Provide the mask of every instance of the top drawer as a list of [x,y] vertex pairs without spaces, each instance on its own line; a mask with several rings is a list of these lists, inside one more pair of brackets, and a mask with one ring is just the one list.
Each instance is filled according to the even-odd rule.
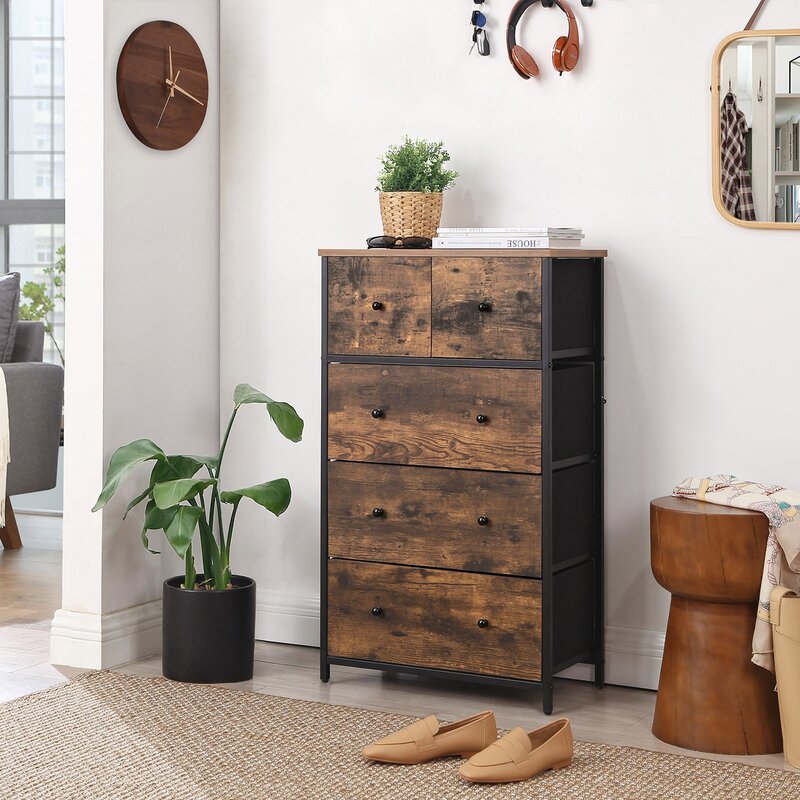
[[541,356],[541,297],[542,259],[527,257],[462,257],[405,255],[394,257],[329,257],[328,262],[328,352],[333,355],[374,355],[490,359],[539,360]]
[[431,286],[431,258],[399,258],[333,257],[328,259],[328,352],[332,354],[355,355],[430,356]]
[[432,267],[432,355],[436,357],[494,359],[537,360],[541,359],[541,288],[542,258],[434,257]]

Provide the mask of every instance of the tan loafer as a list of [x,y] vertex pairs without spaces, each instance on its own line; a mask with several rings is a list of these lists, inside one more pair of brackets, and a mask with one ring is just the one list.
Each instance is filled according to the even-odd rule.
[[497,738],[496,722],[492,711],[486,711],[456,722],[441,726],[435,716],[430,716],[363,748],[362,755],[369,760],[389,763],[410,765],[424,763],[440,757],[460,755],[467,758],[481,751]]
[[502,783],[524,781],[547,769],[557,770],[569,766],[573,758],[573,740],[570,724],[567,719],[561,719],[528,733],[517,727],[473,757],[461,767],[459,774],[465,780],[478,783]]

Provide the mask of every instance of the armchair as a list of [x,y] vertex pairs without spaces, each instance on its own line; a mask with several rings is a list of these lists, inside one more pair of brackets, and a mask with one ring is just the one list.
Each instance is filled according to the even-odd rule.
[[44,327],[41,322],[19,321],[11,363],[0,364],[6,380],[9,412],[11,459],[8,469],[6,496],[6,526],[0,529],[0,539],[4,548],[15,549],[22,545],[10,498],[14,495],[51,489],[56,485],[63,402],[64,371],[61,366],[43,363]]

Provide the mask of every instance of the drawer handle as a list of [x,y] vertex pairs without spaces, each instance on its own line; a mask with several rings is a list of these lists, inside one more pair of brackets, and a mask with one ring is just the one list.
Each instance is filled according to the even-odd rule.
[[379,301],[375,301],[373,302],[372,303],[372,309],[375,311],[379,311],[383,309],[384,307],[383,303]]
[[377,518],[381,518],[385,516],[385,512],[383,508],[377,507],[372,510],[372,515]]
[[484,629],[488,627],[490,622],[486,619],[483,618],[478,620],[477,624],[479,628]]
[[482,515],[478,517],[477,522],[479,526],[485,526],[489,524],[489,518],[483,515]]
[[383,613],[383,609],[380,607],[373,607],[371,613],[372,615],[376,617],[380,617]]
[[476,417],[476,422],[479,424],[485,424],[489,421],[488,416],[487,416],[483,414],[478,414]]
[[492,311],[492,307],[491,303],[485,301],[478,304],[478,308],[479,312],[484,313],[489,313]]
[[371,412],[371,416],[376,419],[382,418],[383,416],[383,411],[380,409],[373,409]]

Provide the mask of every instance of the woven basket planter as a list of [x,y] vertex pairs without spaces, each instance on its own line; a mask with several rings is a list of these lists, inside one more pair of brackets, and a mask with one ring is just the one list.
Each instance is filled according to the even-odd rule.
[[379,198],[384,234],[400,238],[414,236],[434,238],[441,219],[443,200],[443,192],[380,192]]

